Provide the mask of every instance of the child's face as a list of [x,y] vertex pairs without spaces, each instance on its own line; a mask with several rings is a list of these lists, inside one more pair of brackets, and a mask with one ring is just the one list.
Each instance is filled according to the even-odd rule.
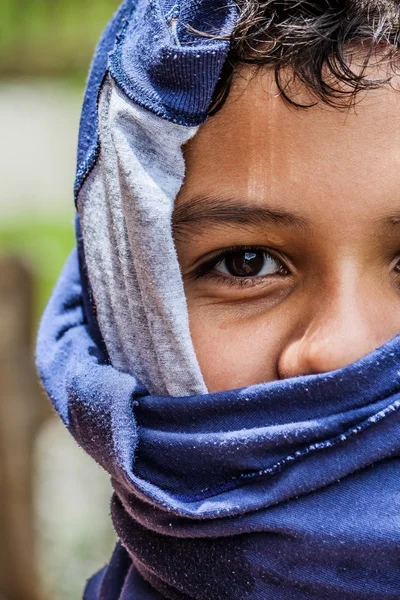
[[209,119],[186,148],[187,173],[184,185],[177,199],[174,222],[177,249],[185,286],[193,342],[208,390],[217,391],[294,376],[329,371],[348,365],[382,344],[400,331],[400,93],[390,88],[369,91],[356,108],[346,112],[319,106],[306,110],[293,109],[276,96],[272,75],[259,75],[245,87],[239,77],[227,102],[219,114]]

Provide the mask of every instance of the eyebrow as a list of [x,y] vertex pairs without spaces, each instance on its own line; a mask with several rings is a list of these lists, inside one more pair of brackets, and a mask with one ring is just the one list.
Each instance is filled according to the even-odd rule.
[[400,225],[400,211],[386,217],[380,218],[379,217],[378,221],[383,231],[388,233],[394,228],[398,228]]
[[254,205],[247,202],[240,202],[231,198],[207,195],[203,195],[194,197],[175,207],[172,219],[173,227],[175,231],[190,225],[196,229],[208,225],[219,225],[223,223],[238,225],[245,225],[258,226],[265,224],[304,230],[310,227],[309,222],[301,216],[283,209]]

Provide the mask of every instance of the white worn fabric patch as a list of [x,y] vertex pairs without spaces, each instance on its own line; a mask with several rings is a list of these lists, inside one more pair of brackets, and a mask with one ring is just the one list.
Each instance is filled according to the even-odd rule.
[[190,336],[187,308],[182,279],[172,235],[172,214],[175,198],[183,182],[185,167],[181,146],[196,133],[198,127],[185,127],[168,122],[130,101],[109,76],[102,88],[99,105],[100,152],[96,165],[81,189],[78,202],[87,267],[95,301],[100,329],[113,365],[117,368],[137,376],[152,394],[179,396],[207,393]]

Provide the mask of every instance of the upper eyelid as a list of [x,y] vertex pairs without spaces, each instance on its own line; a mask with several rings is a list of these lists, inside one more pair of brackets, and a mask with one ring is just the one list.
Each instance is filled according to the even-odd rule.
[[[212,258],[208,259],[210,263],[214,262],[214,266],[215,265],[222,261],[226,257],[237,252],[262,252],[269,255],[275,260],[286,266],[284,259],[280,257],[278,253],[266,247],[254,246],[237,246],[239,247],[234,247],[223,250],[218,254]],[[207,264],[207,260],[202,264]]]
[[283,264],[283,261],[278,258],[274,253],[268,250],[264,249],[255,249],[251,248],[251,249],[244,248],[244,250],[240,249],[237,251],[232,251],[222,254],[216,264],[218,264],[223,261],[226,257],[237,252],[263,252],[263,254],[265,254],[269,256],[277,262],[279,262]]
[[225,248],[215,252],[214,256],[204,260],[203,263],[211,262],[214,260],[220,260],[227,256],[236,252],[244,252],[261,251],[271,255],[272,257],[282,261],[277,252],[269,248],[264,246],[259,246],[243,245],[241,246],[234,246]]

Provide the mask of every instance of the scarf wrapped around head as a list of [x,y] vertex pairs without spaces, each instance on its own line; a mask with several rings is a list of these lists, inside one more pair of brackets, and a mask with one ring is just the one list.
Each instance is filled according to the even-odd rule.
[[[172,205],[184,179],[183,145],[204,121],[228,51],[228,37],[237,17],[234,6],[218,0],[126,0],[104,33],[93,64],[82,115],[76,184],[77,220],[77,249],[69,258],[44,315],[38,337],[37,362],[43,384],[59,415],[78,443],[110,474],[113,486],[112,519],[120,540],[108,565],[88,582],[84,600],[394,600],[400,598],[400,335],[357,362],[331,373],[299,377],[213,394],[207,392],[190,337],[186,304],[171,228]],[[185,25],[218,35],[220,39],[195,36]]]

